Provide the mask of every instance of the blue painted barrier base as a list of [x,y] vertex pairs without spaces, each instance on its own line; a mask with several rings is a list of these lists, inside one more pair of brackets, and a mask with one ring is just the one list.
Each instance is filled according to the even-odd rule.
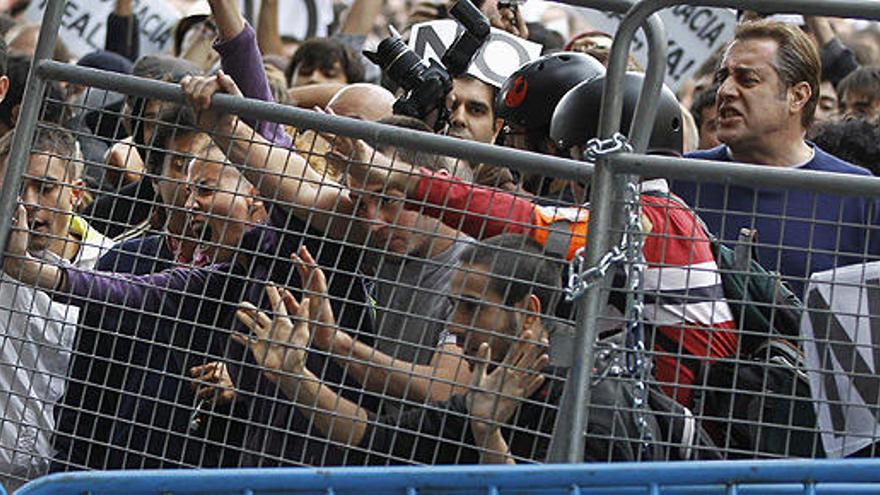
[[459,495],[549,494],[593,495],[747,494],[751,495],[788,494],[880,494],[880,459],[833,461],[829,460],[740,461],[710,462],[501,466],[444,466],[422,467],[235,469],[215,470],[82,472],[58,474],[35,480],[18,491],[16,495],[79,495],[87,491],[90,495],[226,494],[365,495],[406,495],[452,493]]

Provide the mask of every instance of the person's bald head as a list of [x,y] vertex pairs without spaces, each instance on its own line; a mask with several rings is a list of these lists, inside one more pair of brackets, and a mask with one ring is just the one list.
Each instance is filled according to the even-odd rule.
[[349,85],[338,91],[327,105],[327,109],[332,111],[338,115],[369,121],[377,121],[392,115],[395,99],[393,94],[381,86],[365,83],[358,83]]

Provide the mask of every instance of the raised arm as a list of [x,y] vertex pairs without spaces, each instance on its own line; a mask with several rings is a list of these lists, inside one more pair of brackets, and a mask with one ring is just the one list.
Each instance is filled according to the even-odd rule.
[[372,30],[375,20],[380,13],[383,5],[383,0],[354,0],[348,10],[339,32],[344,34],[357,35],[368,35]]
[[113,12],[108,15],[106,32],[105,49],[123,56],[134,62],[139,58],[139,40],[140,30],[137,16],[133,14],[132,7],[132,0],[116,0]]
[[821,76],[822,80],[828,80],[835,86],[847,75],[860,67],[853,51],[841,42],[834,31],[828,18],[813,16],[804,16],[805,22],[815,37],[821,60],[822,72]]
[[[218,31],[218,38],[213,48],[219,53],[223,72],[230,76],[244,97],[273,102],[273,97],[253,28],[247,24],[241,13],[237,0],[210,0],[210,4]],[[255,127],[258,133],[266,139],[283,148],[292,148],[292,141],[282,126],[272,122],[259,122],[245,115],[241,119],[251,127]]]
[[262,0],[258,20],[258,41],[259,47],[262,53],[268,55],[284,55],[284,45],[279,31],[278,8],[278,0]]

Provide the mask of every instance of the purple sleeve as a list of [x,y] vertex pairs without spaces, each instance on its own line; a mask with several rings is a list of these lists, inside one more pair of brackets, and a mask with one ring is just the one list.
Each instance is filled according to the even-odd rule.
[[[254,29],[246,22],[244,29],[234,37],[224,42],[215,43],[214,48],[220,55],[223,71],[231,77],[242,92],[245,97],[270,102],[274,101],[263,64],[262,57],[259,50]],[[255,129],[264,138],[279,147],[292,148],[293,144],[291,138],[287,135],[282,126],[271,122],[257,122],[251,118],[244,117],[244,122]]]
[[66,292],[55,297],[63,302],[80,306],[90,302],[98,302],[112,307],[132,309],[150,313],[161,313],[163,306],[178,300],[180,295],[185,294],[189,286],[203,286],[206,277],[203,271],[184,268],[177,268],[147,275],[135,275],[95,271],[66,267]]

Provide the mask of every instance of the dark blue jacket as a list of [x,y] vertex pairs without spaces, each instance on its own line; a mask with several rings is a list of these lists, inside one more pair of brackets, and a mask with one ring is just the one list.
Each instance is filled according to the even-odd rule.
[[[812,273],[877,259],[880,249],[880,204],[876,198],[844,196],[792,189],[788,190],[764,187],[725,186],[721,184],[675,181],[671,189],[696,210],[712,231],[725,241],[736,242],[741,227],[757,228],[759,245],[758,252],[759,260],[766,268],[780,272],[793,287],[796,294],[801,295],[806,281]],[[814,146],[815,157],[799,169],[871,176],[869,171],[843,161]],[[730,161],[726,146],[721,146],[714,149],[688,154],[690,158]]]

